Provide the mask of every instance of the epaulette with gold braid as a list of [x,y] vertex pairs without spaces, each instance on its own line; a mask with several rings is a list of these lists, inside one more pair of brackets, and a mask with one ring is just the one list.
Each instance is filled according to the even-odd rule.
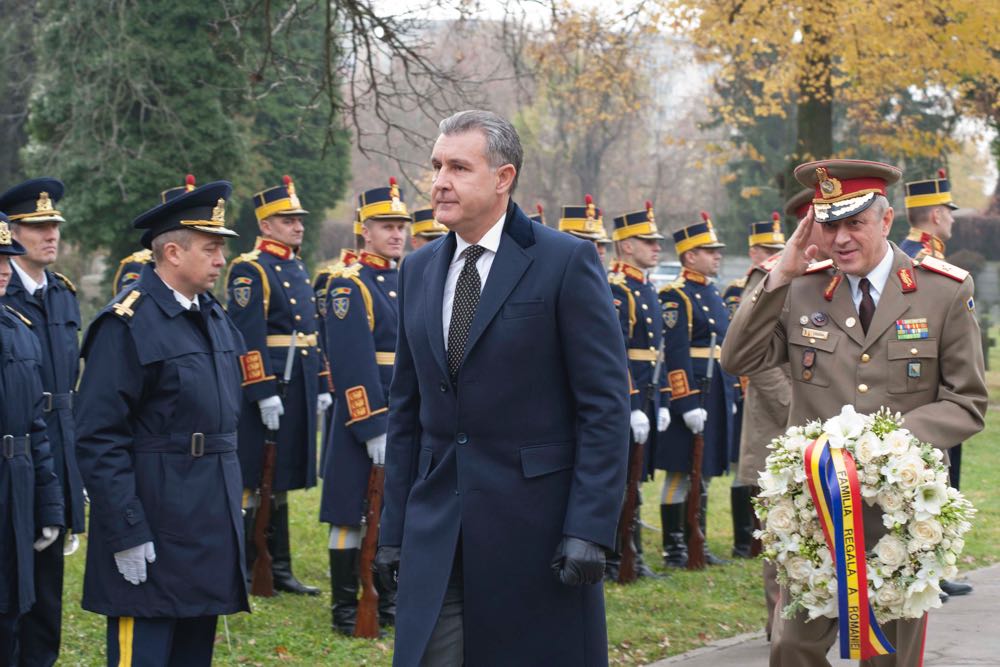
[[350,266],[344,267],[339,273],[339,277],[350,278],[356,277],[360,275],[360,272],[363,265],[359,263],[355,263]]
[[9,305],[4,304],[4,308],[21,320],[25,324],[30,327],[34,326],[33,325],[32,321],[24,315]]
[[123,265],[129,263],[147,263],[152,261],[153,259],[152,251],[148,249],[142,249],[131,254],[121,260],[119,264]]
[[55,276],[59,278],[72,293],[76,294],[77,290],[75,286],[69,278],[62,274],[57,272],[53,272]]
[[613,285],[620,286],[627,289],[626,277],[624,273],[618,272],[609,272],[608,275],[608,282]]
[[111,308],[114,313],[123,319],[131,319],[135,314],[134,309],[137,302],[142,295],[139,290],[133,289],[120,301],[112,306]]
[[929,255],[921,260],[917,266],[925,269],[948,277],[958,282],[962,282],[969,276],[969,272],[944,261]]

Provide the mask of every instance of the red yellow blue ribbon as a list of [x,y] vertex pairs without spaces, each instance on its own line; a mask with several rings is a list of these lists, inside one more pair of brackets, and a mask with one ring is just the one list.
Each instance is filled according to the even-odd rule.
[[805,449],[805,467],[809,488],[826,541],[834,560],[837,576],[840,649],[841,658],[860,660],[895,653],[894,649],[884,636],[869,604],[866,565],[866,556],[860,487],[853,457],[847,450],[830,447],[824,434]]

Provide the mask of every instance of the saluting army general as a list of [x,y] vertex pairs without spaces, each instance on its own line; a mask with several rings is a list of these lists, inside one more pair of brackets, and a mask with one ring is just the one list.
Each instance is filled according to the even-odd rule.
[[[30,328],[41,344],[41,377],[45,399],[43,410],[55,472],[59,480],[67,515],[61,523],[77,534],[85,530],[83,486],[75,454],[75,433],[73,417],[73,393],[79,373],[79,335],[81,319],[75,286],[67,277],[48,268],[58,259],[63,216],[55,207],[63,196],[64,184],[55,178],[36,178],[15,186],[0,195],[0,207],[10,218],[10,233],[25,249],[25,254],[10,258],[13,273],[3,302],[13,307],[31,322]],[[60,649],[64,561],[63,547],[65,535],[60,533],[51,547],[35,553],[35,605],[18,623],[19,664],[23,666],[49,666],[56,662]]]
[[[654,462],[655,468],[667,471],[661,498],[664,558],[666,566],[685,567],[687,562],[687,540],[686,501],[689,487],[694,435],[703,433],[704,439],[700,520],[704,533],[708,508],[707,486],[712,477],[720,476],[728,469],[730,441],[734,436],[734,419],[732,408],[736,400],[736,380],[722,372],[718,364],[719,346],[727,334],[729,314],[721,295],[712,280],[718,273],[723,245],[719,240],[707,213],[702,212],[702,221],[683,228],[673,234],[677,254],[684,268],[676,281],[662,288],[659,293],[664,329],[664,375],[660,391],[670,395],[671,424],[658,442]],[[702,379],[706,377],[709,362],[715,365],[707,396],[701,396]],[[705,556],[707,564],[716,565],[727,562],[710,553],[706,544]],[[716,349],[709,349],[712,333],[716,334]]]
[[[359,549],[370,466],[385,464],[389,382],[392,377],[398,321],[398,273],[396,265],[402,255],[410,217],[394,178],[388,186],[368,190],[360,195],[361,230],[365,245],[354,264],[333,275],[327,286],[324,320],[332,377],[337,394],[324,464],[320,520],[330,524],[329,549],[332,597],[332,628],[338,632],[352,635],[357,614]],[[380,589],[379,608],[381,624],[392,625],[395,615],[395,593]]]
[[[917,262],[928,256],[937,259],[945,259],[946,243],[951,238],[954,221],[952,211],[959,208],[953,201],[950,184],[944,169],[938,169],[937,178],[910,182],[906,183],[904,200],[911,231],[900,244],[900,249]],[[950,482],[956,489],[960,488],[961,459],[962,447],[961,442],[948,450]],[[941,580],[941,588],[946,596],[958,596],[970,593],[973,587],[965,583]]]
[[[909,257],[888,240],[894,213],[886,197],[886,187],[899,179],[900,171],[891,165],[857,160],[828,160],[800,165],[794,173],[802,185],[814,188],[813,206],[790,239],[776,266],[742,303],[730,327],[730,337],[723,347],[723,364],[731,372],[751,375],[789,361],[793,388],[788,424],[797,425],[838,414],[844,405],[852,405],[860,413],[871,413],[883,406],[903,414],[908,429],[921,440],[945,449],[982,429],[987,402],[980,333],[974,313],[973,286],[969,273],[934,258],[926,258],[916,268]],[[837,620],[823,617],[808,621],[802,612],[786,620],[776,610],[771,647],[771,666],[823,666],[837,633]],[[888,622],[881,627],[897,654],[864,661],[872,665],[920,665],[926,617]],[[865,544],[875,544],[885,531],[878,510],[864,508]],[[813,224],[821,226],[819,245],[832,259],[810,265],[819,249],[808,241]],[[906,327],[918,325],[928,333],[925,338],[911,339]]]
[[[41,376],[43,353],[37,337],[30,332],[31,320],[5,303],[0,309],[0,665],[17,665],[18,641],[18,624],[36,601],[35,555],[54,548],[66,519],[63,494],[54,467],[43,412],[45,405]],[[24,256],[25,248],[12,238],[6,214],[0,212],[0,297],[4,296],[12,277],[13,269],[8,260],[15,256]],[[58,638],[53,651],[58,652]]]
[[[653,457],[657,443],[655,435],[651,435],[651,424],[655,424],[657,433],[666,431],[670,423],[669,396],[660,391],[660,377],[656,376],[657,362],[663,342],[663,321],[659,314],[659,304],[656,290],[647,277],[647,272],[658,264],[662,237],[656,225],[652,203],[647,201],[644,209],[615,217],[613,235],[618,259],[610,266],[609,279],[613,300],[620,322],[629,361],[630,381],[630,423],[631,431],[630,458],[635,447],[645,445],[642,478],[651,474]],[[636,572],[638,576],[658,576],[645,564],[642,555],[640,508],[637,502],[634,516],[621,518],[632,522],[632,532],[636,554]]]
[[211,664],[218,615],[249,611],[242,545],[241,480],[237,449],[237,426],[241,403],[241,382],[249,370],[242,335],[209,291],[225,268],[225,239],[237,235],[225,226],[225,203],[232,185],[222,181],[199,187],[137,217],[132,226],[143,231],[142,244],[153,251],[155,263],[144,266],[139,279],[100,312],[88,330],[82,348],[86,361],[76,410],[80,467],[91,499],[89,536],[82,608],[108,617],[107,665],[193,666]]
[[[244,403],[240,421],[239,452],[247,500],[246,526],[248,559],[252,565],[255,554],[252,548],[252,528],[255,515],[256,490],[261,482],[263,446],[267,430],[278,431],[273,488],[273,508],[268,539],[275,590],[297,594],[318,595],[320,589],[299,582],[292,570],[287,491],[312,487],[316,482],[316,415],[331,404],[326,368],[318,346],[318,316],[311,279],[299,255],[304,233],[302,217],[309,212],[302,207],[291,178],[285,176],[282,184],[259,192],[252,197],[260,232],[253,250],[232,260],[226,279],[228,312],[246,340],[248,351],[244,366],[252,370],[244,384]],[[297,336],[292,374],[283,399],[278,393],[293,332]]]
[[[152,262],[152,252],[148,249],[141,249],[127,256],[120,261],[112,282],[113,289],[112,298],[136,281],[139,277],[143,266]],[[162,204],[184,193],[192,191],[195,187],[195,177],[191,174],[186,174],[185,185],[170,188],[161,192],[160,197]]]

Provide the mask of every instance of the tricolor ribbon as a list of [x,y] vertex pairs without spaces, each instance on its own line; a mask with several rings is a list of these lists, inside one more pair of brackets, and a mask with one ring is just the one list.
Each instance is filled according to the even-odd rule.
[[869,604],[861,493],[854,459],[847,450],[829,447],[826,435],[821,435],[805,449],[805,468],[810,491],[825,538],[836,566],[838,597],[840,649],[841,658],[861,660],[894,653],[894,649],[884,636]]

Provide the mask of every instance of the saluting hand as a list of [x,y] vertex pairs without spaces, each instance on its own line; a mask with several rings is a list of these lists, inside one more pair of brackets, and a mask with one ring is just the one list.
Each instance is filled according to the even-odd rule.
[[794,232],[788,240],[778,263],[772,270],[768,278],[768,288],[772,289],[783,286],[789,283],[795,278],[804,274],[809,265],[815,258],[819,250],[817,245],[810,243],[812,227],[815,223],[813,207],[810,207],[808,213],[799,223]]

